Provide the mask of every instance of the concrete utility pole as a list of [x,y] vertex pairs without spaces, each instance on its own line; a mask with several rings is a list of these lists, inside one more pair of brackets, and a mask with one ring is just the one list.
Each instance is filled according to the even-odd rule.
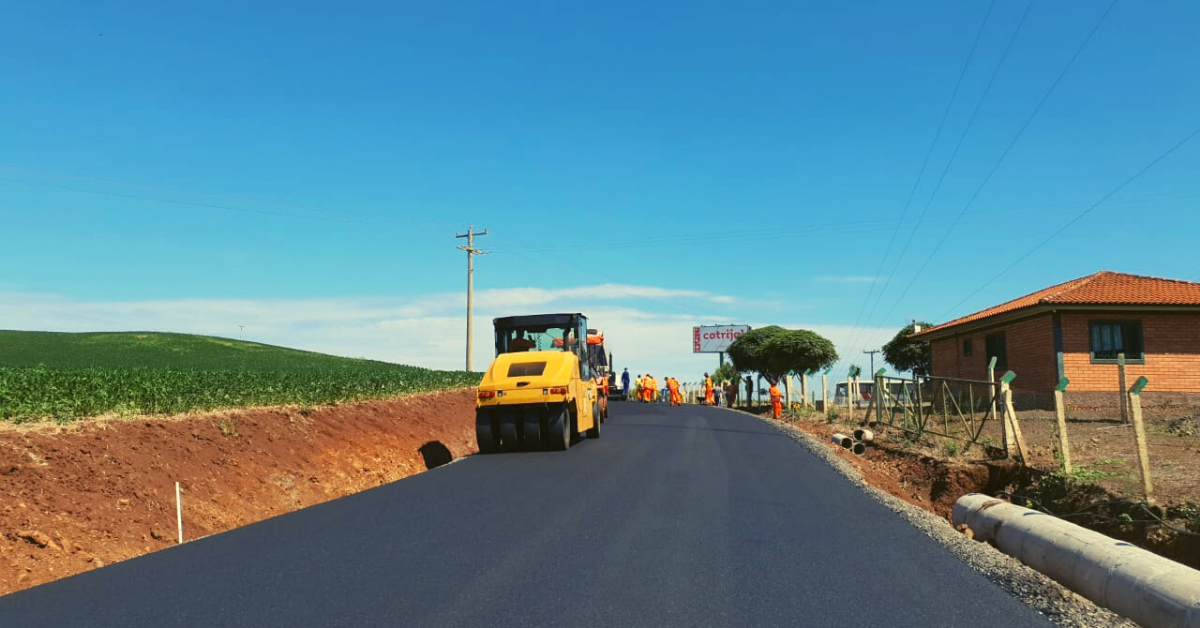
[[474,232],[472,224],[466,234],[456,234],[456,238],[467,238],[468,242],[466,246],[455,247],[467,253],[467,311],[466,334],[466,349],[465,370],[469,372],[472,368],[471,359],[473,344],[472,328],[473,306],[473,256],[482,255],[487,252],[474,247],[474,237],[488,235],[486,227],[483,232]]
[[874,363],[874,355],[881,352],[878,350],[864,350],[863,353],[870,355],[870,372],[875,374]]

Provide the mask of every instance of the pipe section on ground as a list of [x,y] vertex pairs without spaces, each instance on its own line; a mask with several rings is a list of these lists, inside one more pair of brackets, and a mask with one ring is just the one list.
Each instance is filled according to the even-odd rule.
[[1146,627],[1200,628],[1200,571],[1050,515],[1018,506],[980,494],[969,494],[958,499],[953,510],[953,524],[957,526],[965,523],[972,531],[976,540],[994,542],[997,548],[1086,597]]
[[866,450],[866,444],[860,440],[853,441],[851,449],[854,454],[860,456],[864,454]]
[[839,433],[834,433],[831,438],[832,442],[833,442],[846,449],[851,449],[854,441],[851,438]]
[[863,428],[859,428],[854,431],[854,439],[865,443],[874,441],[874,434],[872,430]]

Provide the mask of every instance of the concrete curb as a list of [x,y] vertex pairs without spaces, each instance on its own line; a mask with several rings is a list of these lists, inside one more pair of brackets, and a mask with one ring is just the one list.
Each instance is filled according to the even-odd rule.
[[958,498],[953,510],[954,525],[967,524],[979,541],[993,541],[997,548],[1097,603],[1113,610],[1149,628],[1200,628],[1200,571],[1053,516],[976,493]]

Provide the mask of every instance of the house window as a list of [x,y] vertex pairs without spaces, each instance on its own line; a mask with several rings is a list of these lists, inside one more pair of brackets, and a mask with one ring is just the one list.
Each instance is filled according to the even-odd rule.
[[971,357],[973,354],[973,345],[971,339],[964,339],[962,346],[962,355],[965,357]]
[[985,336],[985,349],[989,363],[992,357],[996,357],[996,368],[1003,371],[1008,369],[1006,341],[1006,337],[1004,332],[999,332]]
[[1119,353],[1124,352],[1127,362],[1144,361],[1144,352],[1142,326],[1140,321],[1090,321],[1090,349],[1092,362],[1116,362]]

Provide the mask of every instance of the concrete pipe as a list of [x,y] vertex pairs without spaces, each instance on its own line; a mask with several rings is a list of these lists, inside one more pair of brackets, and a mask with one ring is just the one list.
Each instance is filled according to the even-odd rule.
[[855,440],[852,444],[851,451],[856,455],[863,455],[866,450],[866,444],[860,440]]
[[851,438],[839,433],[834,433],[831,438],[832,442],[833,442],[846,449],[851,449],[854,441]]
[[1021,507],[980,494],[969,494],[958,499],[953,510],[953,525],[967,524],[978,541],[993,541],[999,549],[1086,597],[1146,627],[1200,628],[1200,572],[1127,543],[1119,541],[1047,514]]
[[854,431],[854,439],[865,443],[874,442],[874,434],[872,430],[861,428],[859,428]]

